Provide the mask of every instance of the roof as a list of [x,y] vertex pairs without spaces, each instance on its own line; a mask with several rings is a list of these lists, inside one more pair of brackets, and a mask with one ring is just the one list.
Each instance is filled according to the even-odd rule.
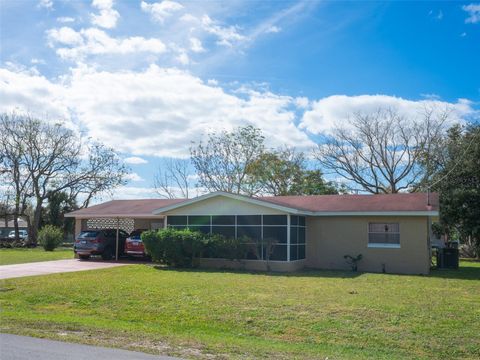
[[[27,224],[26,220],[19,218],[18,220],[18,224],[19,228],[27,228]],[[0,228],[5,228],[5,220],[4,218],[0,218]],[[8,221],[8,228],[13,228],[14,226],[14,221],[13,219]]]
[[438,215],[439,205],[437,193],[430,193],[430,205],[427,205],[427,193],[408,193],[373,195],[328,195],[251,197],[221,192],[214,192],[191,199],[153,199],[131,200],[115,200],[72,212],[65,216],[70,217],[86,218],[91,217],[150,217],[161,216],[166,212],[214,197],[221,196],[256,204],[291,213],[320,216],[339,215],[434,215]]
[[133,200],[114,200],[71,212],[65,215],[67,217],[80,217],[78,218],[87,217],[150,217],[154,216],[153,211],[159,208],[185,201],[185,199],[137,199]]
[[373,212],[422,211],[438,211],[439,207],[439,200],[438,193],[430,193],[430,208],[427,204],[427,193],[398,193],[396,194],[360,195],[324,195],[302,196],[286,196],[264,197],[258,199],[279,205],[315,212]]

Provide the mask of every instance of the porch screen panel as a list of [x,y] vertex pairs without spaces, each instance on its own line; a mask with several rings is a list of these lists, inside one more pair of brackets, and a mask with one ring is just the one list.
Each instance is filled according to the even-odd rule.
[[290,239],[290,261],[305,259],[306,229],[306,221],[305,217],[301,216],[291,216]]
[[[189,228],[194,231],[217,234],[231,238],[243,238],[247,247],[246,259],[263,260],[287,261],[288,246],[287,241],[288,228],[287,215],[187,215],[173,215],[167,217],[167,226],[179,229]],[[298,229],[299,227],[300,217],[295,218],[296,223],[295,230],[290,234],[295,244],[295,261],[298,257],[298,247],[305,243],[304,235]]]

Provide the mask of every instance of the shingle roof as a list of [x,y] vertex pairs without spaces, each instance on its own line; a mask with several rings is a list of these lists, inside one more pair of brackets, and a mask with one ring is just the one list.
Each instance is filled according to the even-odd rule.
[[[366,195],[332,195],[296,196],[256,197],[255,199],[288,208],[311,212],[325,213],[338,212],[406,212],[429,211],[438,211],[439,207],[438,193],[430,193],[430,206],[427,205],[427,193],[402,193],[400,194]],[[142,199],[140,200],[115,200],[72,212],[66,216],[73,217],[112,217],[121,216],[140,217],[153,216],[153,211],[185,201],[187,199]]]
[[439,207],[438,193],[430,193],[430,208],[427,204],[427,193],[400,193],[398,194],[364,195],[326,195],[304,196],[289,196],[261,197],[258,199],[280,205],[315,212],[379,212],[402,211],[438,211]]
[[86,208],[71,212],[67,215],[70,217],[96,216],[100,216],[104,217],[109,216],[153,216],[152,212],[157,209],[170,205],[184,201],[184,199],[136,199],[134,200],[114,200],[103,203]]

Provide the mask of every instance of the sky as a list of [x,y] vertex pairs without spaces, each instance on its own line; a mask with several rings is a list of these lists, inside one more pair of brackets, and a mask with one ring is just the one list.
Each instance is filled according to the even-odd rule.
[[394,108],[406,116],[417,117],[425,106],[450,109],[452,121],[477,121],[480,117],[480,2],[462,1],[419,2],[265,1],[229,1],[55,0],[0,0],[0,112],[26,112],[43,118],[63,120],[89,137],[114,148],[132,169],[128,184],[105,198],[146,198],[154,196],[153,177],[158,167],[168,158],[187,158],[192,141],[198,141],[211,131],[230,130],[238,126],[253,125],[263,130],[268,147],[293,146],[306,151],[313,148],[318,138],[346,120],[351,113],[373,111],[385,107]]

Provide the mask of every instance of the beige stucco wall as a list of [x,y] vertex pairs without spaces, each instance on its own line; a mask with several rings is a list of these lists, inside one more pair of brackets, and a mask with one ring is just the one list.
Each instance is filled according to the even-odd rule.
[[[350,269],[342,256],[347,255],[355,256],[359,254],[364,255],[358,266],[359,271],[382,272],[382,264],[385,264],[386,273],[427,274],[430,266],[429,251],[427,243],[427,217],[307,217],[307,235],[306,266],[311,268],[328,269]],[[368,222],[398,222],[400,226],[400,248],[368,248]]]
[[254,204],[246,203],[247,202],[220,196],[203,200],[203,201],[179,208],[166,213],[166,215],[251,215],[274,214],[285,214],[285,213],[277,210]]

